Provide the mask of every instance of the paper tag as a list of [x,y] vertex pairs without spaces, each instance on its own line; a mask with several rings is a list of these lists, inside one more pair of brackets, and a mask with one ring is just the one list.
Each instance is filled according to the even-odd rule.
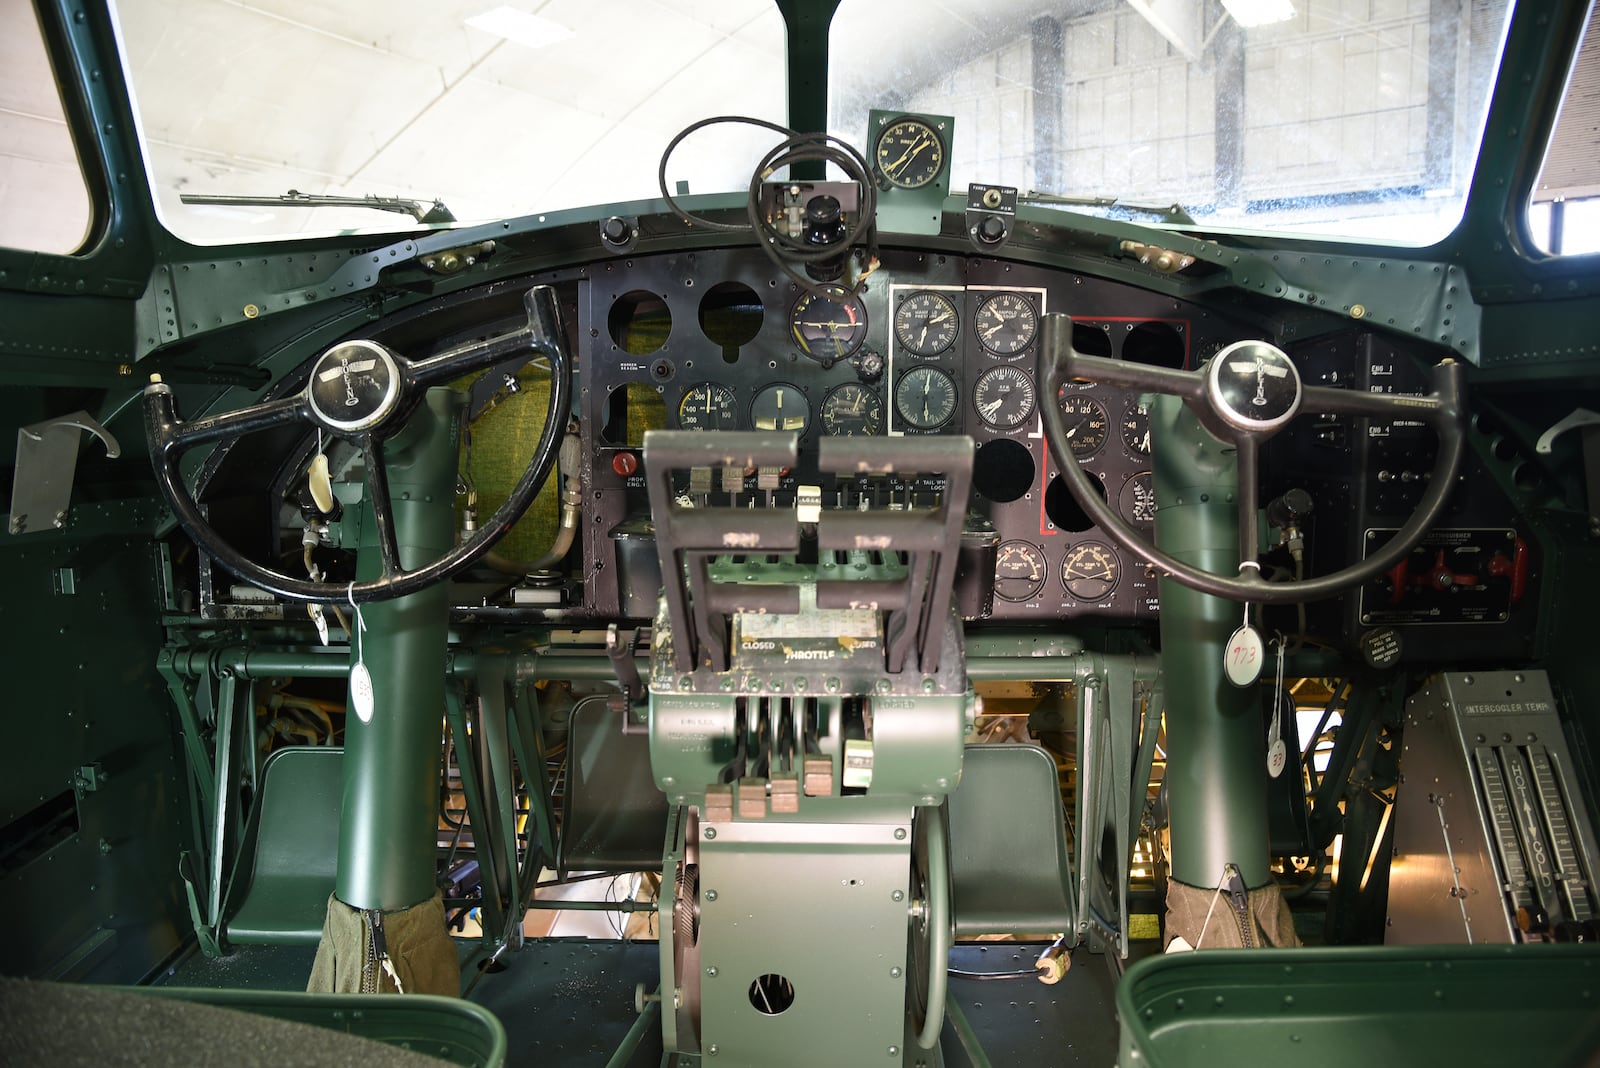
[[326,647],[329,643],[329,629],[325,619],[322,606],[317,604],[307,604],[307,611],[317,631],[322,645]]
[[364,662],[359,661],[350,668],[350,683],[351,699],[358,717],[363,724],[371,721],[375,706],[375,698],[371,676]]
[[1280,738],[1273,741],[1269,748],[1267,756],[1267,767],[1271,778],[1278,778],[1286,765],[1286,758],[1287,752],[1285,742]]
[[1246,687],[1254,684],[1259,678],[1264,667],[1265,653],[1264,643],[1259,633],[1254,627],[1247,624],[1240,627],[1229,637],[1224,655],[1224,669],[1227,680],[1237,687]]

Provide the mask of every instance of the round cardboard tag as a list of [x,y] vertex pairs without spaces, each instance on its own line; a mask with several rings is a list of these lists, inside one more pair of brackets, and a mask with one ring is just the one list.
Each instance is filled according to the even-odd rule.
[[1243,625],[1229,637],[1225,651],[1224,668],[1228,681],[1241,688],[1253,685],[1259,678],[1265,665],[1265,647],[1261,635],[1253,626]]

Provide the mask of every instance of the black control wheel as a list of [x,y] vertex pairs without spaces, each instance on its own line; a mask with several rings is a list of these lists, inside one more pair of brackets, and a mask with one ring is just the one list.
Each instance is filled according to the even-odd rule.
[[[510,333],[460,346],[426,359],[410,360],[371,340],[351,340],[331,347],[314,362],[305,388],[295,394],[219,415],[182,422],[178,417],[171,388],[156,379],[144,391],[146,426],[156,479],[178,522],[202,550],[239,578],[290,600],[371,602],[401,597],[450,578],[484,556],[533,502],[551,472],[566,425],[571,393],[571,363],[554,290],[540,285],[524,295],[528,326]],[[188,449],[295,422],[305,422],[357,444],[366,456],[366,491],[372,504],[382,566],[380,578],[346,585],[295,578],[252,561],[224,541],[206,519],[178,473],[178,460]],[[425,390],[495,364],[523,350],[543,354],[550,362],[552,382],[544,429],[527,468],[503,505],[470,537],[426,565],[410,570],[401,567],[382,443],[399,429],[416,408]]]
[[[1290,604],[1325,598],[1381,574],[1405,556],[1442,514],[1450,490],[1459,473],[1465,445],[1466,393],[1464,365],[1447,358],[1433,368],[1433,393],[1419,397],[1303,385],[1291,358],[1270,343],[1244,340],[1222,349],[1199,371],[1183,371],[1083,355],[1072,349],[1070,317],[1060,314],[1046,315],[1039,350],[1039,376],[1043,393],[1053,398],[1068,381],[1086,381],[1180,397],[1212,434],[1236,447],[1239,477],[1240,559],[1246,562],[1238,576],[1217,575],[1189,565],[1161,551],[1096,491],[1068,447],[1068,433],[1058,404],[1040,405],[1051,455],[1078,504],[1096,525],[1123,549],[1195,590],[1232,600],[1260,604]],[[1392,540],[1365,559],[1330,574],[1302,580],[1267,582],[1254,567],[1259,529],[1257,480],[1259,448],[1293,418],[1306,412],[1425,421],[1440,439],[1428,486],[1416,508]]]

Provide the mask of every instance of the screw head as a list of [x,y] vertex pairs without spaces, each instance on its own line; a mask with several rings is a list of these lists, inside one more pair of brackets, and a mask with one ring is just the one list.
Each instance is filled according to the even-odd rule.
[[890,972],[891,978],[899,979],[902,975],[902,969],[897,966],[891,968]]
[[[705,899],[709,902],[715,902],[718,898],[718,893],[714,890],[707,890],[705,893]],[[715,969],[712,969],[710,974],[715,974]]]
[[896,828],[894,834],[895,840],[905,840],[907,836],[907,832],[905,828]]
[[898,890],[893,891],[891,897],[893,901],[898,902],[903,901],[905,896],[903,891],[896,889]]
[[706,827],[704,830],[704,838],[708,840],[712,840],[716,838],[717,832],[714,827]]
[[708,966],[706,969],[706,974],[708,977],[715,978],[719,973],[717,966]]

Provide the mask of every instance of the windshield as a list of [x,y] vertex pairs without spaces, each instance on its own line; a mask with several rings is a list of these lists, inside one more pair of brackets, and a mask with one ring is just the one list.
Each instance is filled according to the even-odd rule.
[[[674,134],[699,118],[734,113],[787,122],[786,28],[772,0],[551,0],[518,3],[363,0],[318,5],[295,0],[129,0],[117,16],[161,217],[179,237],[203,243],[344,230],[410,228],[438,202],[465,223],[657,196],[658,157]],[[871,108],[953,116],[952,194],[974,181],[1013,186],[1043,203],[1117,200],[1122,210],[1178,204],[1205,228],[1315,232],[1423,245],[1445,235],[1460,217],[1503,35],[1506,0],[959,0],[842,0],[829,33],[829,132],[864,149]],[[699,134],[674,156],[669,179],[693,193],[743,191],[772,134],[725,125]],[[398,198],[388,209],[306,205],[307,197]],[[184,203],[195,196],[267,198],[267,204]]]
[[[248,5],[211,0],[123,0],[116,15],[160,214],[169,229],[184,239],[203,243],[360,228],[393,229],[417,225],[402,212],[286,204],[255,206],[182,203],[183,194],[271,197],[286,193],[400,197],[428,207],[437,198],[463,223],[657,196],[657,161],[671,136],[695,120],[730,109],[782,123],[786,109],[783,19],[771,0],[549,0],[543,3],[447,2],[432,0],[254,1]],[[744,188],[772,136],[729,127],[706,135],[673,169],[693,193]]]
[[830,133],[860,142],[869,106],[953,117],[952,189],[974,182],[1011,185],[1026,193],[1166,206],[1177,203],[1206,227],[1308,231],[1420,245],[1442,238],[1460,220],[1503,38],[1508,0],[1440,4],[1422,0],[937,0],[843,0],[831,27]]

